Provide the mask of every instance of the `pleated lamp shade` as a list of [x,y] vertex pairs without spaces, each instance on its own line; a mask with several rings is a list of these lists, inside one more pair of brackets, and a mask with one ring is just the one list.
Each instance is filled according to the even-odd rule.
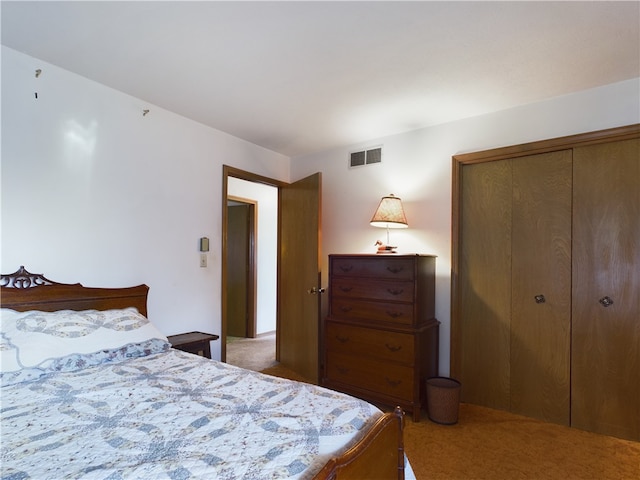
[[400,198],[391,194],[382,198],[370,222],[372,226],[384,228],[408,228],[408,223],[403,208],[402,203]]
[[[408,223],[402,205],[401,199],[391,194],[382,198],[370,222],[371,226],[386,228],[387,236],[387,244],[383,245],[378,248],[378,253],[395,253],[396,246],[390,246],[389,233],[389,228],[408,228]],[[382,245],[379,241],[375,245]]]

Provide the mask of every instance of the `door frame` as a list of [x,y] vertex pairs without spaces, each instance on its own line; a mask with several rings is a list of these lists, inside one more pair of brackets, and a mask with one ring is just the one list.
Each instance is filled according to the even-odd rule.
[[[221,261],[221,361],[226,362],[227,316],[227,273],[228,271],[227,258],[228,215],[227,210],[228,190],[228,178],[231,177],[255,183],[276,187],[279,193],[280,188],[287,184],[281,181],[266,177],[223,164],[222,187],[222,212],[221,221],[222,222]],[[276,329],[276,338],[278,335],[279,321],[277,322]],[[276,360],[279,356],[279,354],[276,341]],[[254,289],[254,298],[257,293],[257,289]],[[278,249],[279,251],[280,240],[278,237]]]

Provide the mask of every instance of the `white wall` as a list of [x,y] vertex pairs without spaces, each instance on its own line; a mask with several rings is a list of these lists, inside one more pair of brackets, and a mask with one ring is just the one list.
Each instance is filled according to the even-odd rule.
[[[2,144],[1,271],[9,274],[21,266],[60,282],[80,282],[87,286],[121,287],[145,283],[150,286],[149,316],[166,335],[196,330],[220,334],[220,260],[223,163],[285,182],[290,178],[288,158],[210,128],[3,46],[2,51]],[[198,238],[208,236],[211,242],[207,268],[199,268]],[[212,343],[214,357],[220,358],[220,342]],[[40,78],[34,77],[37,68],[42,69]],[[143,109],[150,109],[149,115],[143,116]]]
[[278,211],[278,189],[272,186],[251,182],[229,176],[227,194],[255,201],[256,205],[257,230],[256,235],[257,250],[256,255],[257,284],[258,284],[256,299],[256,334],[276,331],[277,279],[277,233]]
[[[640,79],[627,81],[509,110],[397,135],[293,159],[291,163],[291,179],[295,180],[320,170],[323,176],[322,213],[323,284],[326,285],[327,256],[332,253],[375,253],[375,239],[385,239],[385,232],[368,224],[381,197],[391,193],[402,198],[409,225],[407,230],[391,230],[391,242],[405,253],[437,254],[436,316],[441,321],[440,338],[440,373],[448,376],[450,349],[451,214],[452,155],[626,125],[640,123]],[[348,155],[350,151],[383,144],[383,163],[354,169],[348,169]]]

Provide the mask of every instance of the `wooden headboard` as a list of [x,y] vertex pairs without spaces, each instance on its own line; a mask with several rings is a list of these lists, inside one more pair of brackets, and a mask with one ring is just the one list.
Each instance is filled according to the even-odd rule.
[[11,274],[2,274],[0,278],[0,307],[19,311],[36,310],[42,311],[73,310],[87,310],[91,309],[100,310],[118,309],[130,307],[136,307],[142,315],[147,315],[147,298],[149,287],[145,285],[125,288],[93,288],[85,287],[80,284],[65,284],[52,281],[40,274],[29,273],[22,265],[19,270]]

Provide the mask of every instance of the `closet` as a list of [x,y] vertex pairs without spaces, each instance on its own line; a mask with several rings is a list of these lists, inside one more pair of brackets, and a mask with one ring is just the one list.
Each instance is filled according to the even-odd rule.
[[632,126],[474,153],[454,156],[451,358],[451,375],[462,382],[462,401],[505,410],[543,420],[628,439],[640,439],[640,124]]

